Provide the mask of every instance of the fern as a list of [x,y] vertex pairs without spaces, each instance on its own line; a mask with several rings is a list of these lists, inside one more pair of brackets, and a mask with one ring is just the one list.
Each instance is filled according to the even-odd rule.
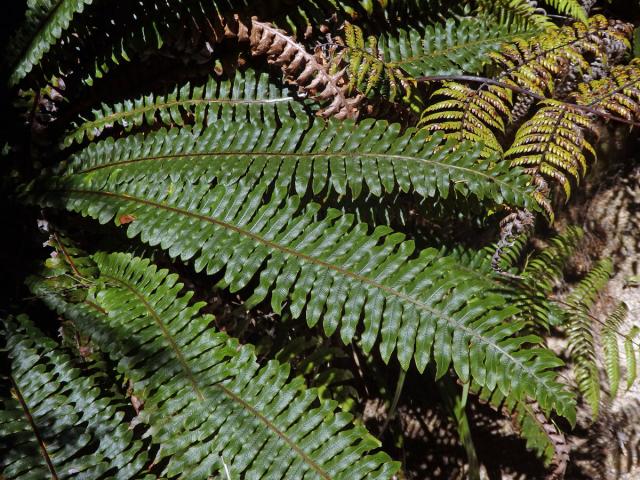
[[[585,129],[593,125],[591,120],[585,113],[572,109],[559,101],[547,100],[539,111],[518,130],[513,145],[505,154],[506,159],[510,161],[513,166],[527,166],[527,172],[534,176],[541,175],[551,178],[561,184],[568,199],[571,193],[571,178],[578,182],[586,174],[589,158],[582,152],[587,151],[593,161],[596,156],[596,152],[589,142],[585,139]],[[541,196],[540,201],[550,218],[553,218],[553,211],[549,203]]]
[[366,46],[362,31],[358,27],[349,24],[345,24],[345,38],[347,57],[347,63],[350,73],[350,86],[355,87],[367,95],[382,88],[389,91],[389,97],[392,102],[398,93],[410,94],[415,79],[422,76],[435,75],[447,75],[467,73],[479,73],[487,62],[487,54],[497,48],[501,43],[510,41],[520,34],[490,19],[471,17],[464,17],[457,20],[450,18],[443,24],[437,23],[426,27],[422,30],[412,29],[399,29],[397,34],[382,36],[379,40],[372,36],[368,37]]
[[587,13],[582,5],[579,0],[545,0],[545,2],[561,13],[566,14],[572,17],[587,22]]
[[[436,135],[427,141],[425,133],[411,129],[401,134],[399,125],[390,125],[384,121],[366,120],[357,125],[347,122],[338,123],[317,121],[309,130],[304,123],[291,118],[286,111],[276,119],[283,124],[278,129],[274,120],[247,124],[243,121],[222,121],[222,126],[215,123],[202,131],[186,129],[161,130],[145,136],[137,135],[115,141],[111,139],[90,145],[87,149],[71,157],[68,167],[60,173],[74,182],[85,178],[94,181],[108,181],[116,171],[120,181],[146,178],[160,181],[178,176],[191,179],[217,179],[221,184],[230,185],[242,179],[253,182],[260,179],[275,180],[282,186],[292,186],[302,196],[310,187],[316,195],[328,186],[343,195],[350,189],[354,197],[359,197],[364,185],[377,197],[386,192],[414,190],[423,197],[458,195],[465,197],[471,195],[497,203],[536,207],[525,177],[506,166],[478,159],[478,149],[469,144],[442,143],[442,136]],[[234,110],[234,115],[241,115],[243,110]]]
[[[603,328],[602,335],[602,342],[604,349],[604,360],[610,388],[609,388],[610,397],[615,398],[618,392],[620,377],[620,354],[618,344],[618,336],[622,326],[629,312],[627,305],[622,301],[618,305],[608,317]],[[636,376],[634,342],[634,335],[625,336],[625,350],[627,357],[627,382],[628,388],[634,383]]]
[[[387,478],[412,475],[410,453],[403,473],[357,420],[365,401],[386,396],[387,383],[408,384],[401,399],[397,388],[392,410],[413,404],[415,390],[455,377],[463,387],[462,401],[451,387],[448,396],[468,458],[468,474],[477,477],[479,460],[495,471],[500,460],[477,458],[471,435],[474,418],[463,411],[468,391],[510,417],[518,433],[546,464],[550,478],[560,479],[567,469],[576,415],[576,389],[557,371],[569,357],[579,391],[596,415],[602,402],[600,371],[605,370],[611,397],[635,383],[638,326],[628,325],[626,305],[618,302],[603,322],[594,313],[614,267],[605,259],[573,287],[564,274],[575,252],[582,248],[582,230],[571,226],[557,236],[537,225],[537,211],[565,226],[574,215],[556,212],[554,188],[562,185],[566,198],[580,185],[596,155],[603,120],[640,124],[639,62],[630,57],[632,24],[599,15],[588,18],[592,0],[473,0],[312,0],[308,1],[146,0],[113,4],[103,0],[28,0],[24,25],[11,35],[4,57],[8,77],[3,186],[10,191],[8,232],[21,232],[33,224],[50,233],[45,269],[27,281],[34,297],[12,285],[4,310],[28,312],[47,333],[41,332],[24,317],[8,317],[4,331],[10,399],[0,400],[0,462],[3,478],[77,477],[96,478]],[[16,244],[5,275],[18,286],[30,270],[40,237]],[[568,337],[566,352],[546,347],[544,338],[559,331]],[[389,415],[384,442],[399,438]],[[589,227],[591,208],[578,216]]]
[[[208,478],[213,471],[223,472],[225,463],[233,475],[245,475],[257,478],[297,478],[308,475],[312,478],[387,478],[398,467],[383,454],[365,455],[379,444],[361,427],[349,427],[351,415],[335,411],[335,402],[328,401],[316,406],[317,392],[304,388],[300,378],[288,381],[289,367],[273,361],[259,369],[251,348],[239,346],[236,341],[209,328],[212,316],[198,314],[204,303],[190,304],[192,292],[179,296],[182,286],[167,270],[159,270],[147,260],[124,254],[99,253],[92,257],[101,273],[81,303],[68,303],[46,281],[31,279],[31,288],[53,307],[69,318],[117,363],[118,371],[132,382],[134,395],[145,405],[137,418],[148,427],[145,436],[160,447],[153,462],[167,461],[161,475],[168,477]],[[249,436],[255,440],[247,444]]]
[[519,30],[533,31],[546,29],[555,27],[555,24],[548,18],[544,9],[538,7],[535,1],[527,0],[478,0],[478,7],[479,11],[499,19],[500,23],[511,26]]
[[575,376],[579,390],[585,397],[595,417],[598,415],[600,399],[600,385],[595,355],[595,343],[589,313],[591,308],[595,302],[597,294],[602,290],[607,283],[612,272],[612,265],[610,261],[600,261],[575,288],[566,299],[571,317],[567,330],[569,341],[571,356],[575,364]]
[[[452,138],[472,140],[485,143],[485,155],[503,152],[501,136],[505,134],[507,126],[511,119],[514,102],[511,86],[528,91],[538,96],[547,97],[552,95],[558,83],[577,70],[580,74],[585,75],[591,71],[591,63],[607,64],[607,49],[612,45],[620,45],[622,49],[629,48],[628,30],[608,21],[602,15],[590,18],[588,26],[580,23],[565,27],[557,31],[548,31],[529,40],[519,40],[503,47],[502,51],[493,57],[500,72],[496,77],[498,85],[486,81],[476,88],[454,82],[447,82],[433,94],[443,99],[425,108],[421,122],[428,131],[443,130]],[[598,62],[588,62],[584,56],[595,56]]]
[[289,116],[289,112],[302,123],[308,120],[301,106],[291,95],[269,83],[268,75],[257,75],[251,70],[242,75],[240,74],[232,81],[218,81],[210,77],[205,85],[193,86],[189,83],[174,88],[169,94],[156,96],[152,93],[135,99],[112,105],[103,104],[99,110],[93,110],[91,119],[81,118],[66,136],[63,142],[66,147],[75,142],[80,143],[86,139],[91,141],[100,136],[104,131],[117,125],[127,132],[144,125],[154,126],[158,123],[168,126],[184,126],[186,122],[207,126],[218,121],[239,120],[275,122],[276,115],[282,119]]
[[11,72],[9,79],[10,85],[15,85],[23,79],[38,63],[49,50],[53,44],[60,40],[63,31],[67,29],[74,16],[82,13],[86,6],[91,4],[94,0],[30,0],[24,24],[8,46],[7,60],[12,63]]
[[385,62],[380,56],[377,40],[374,36],[368,36],[366,44],[362,31],[359,27],[346,23],[344,27],[345,33],[345,41],[348,55],[347,62],[350,75],[349,90],[357,89],[367,96],[377,89],[384,83],[389,92],[388,96],[390,101],[395,101],[398,94],[402,94],[405,98],[410,96],[412,87],[411,83],[400,69],[394,67]]
[[[344,342],[353,341],[360,318],[364,314],[361,345],[368,353],[381,335],[380,352],[387,362],[395,349],[401,364],[407,369],[413,357],[419,370],[423,372],[431,356],[435,359],[438,377],[445,373],[451,363],[464,382],[472,374],[484,387],[499,388],[506,394],[539,398],[544,409],[554,408],[564,415],[573,417],[571,399],[555,381],[552,368],[560,364],[550,352],[538,348],[524,349],[525,345],[539,341],[536,337],[512,337],[521,327],[521,322],[503,322],[516,312],[504,304],[503,298],[490,292],[483,293],[484,283],[464,281],[469,276],[433,250],[425,250],[413,257],[414,243],[402,241],[403,236],[381,227],[369,234],[364,225],[353,225],[352,215],[341,216],[332,211],[323,219],[316,219],[317,205],[310,204],[296,216],[299,201],[294,197],[284,200],[282,190],[276,190],[270,200],[259,208],[264,187],[250,187],[243,183],[232,189],[220,186],[212,190],[200,183],[177,185],[168,193],[167,185],[144,182],[119,185],[114,190],[66,187],[66,207],[98,219],[102,223],[126,215],[136,220],[128,224],[128,236],[141,235],[142,240],[153,245],[159,244],[173,256],[186,260],[195,257],[195,270],[206,270],[209,275],[225,268],[223,283],[236,291],[246,286],[266,262],[259,276],[260,283],[248,301],[248,306],[261,302],[271,291],[271,307],[280,313],[286,300],[295,318],[305,311],[308,324],[313,326],[321,320],[325,333],[330,336],[339,329]],[[482,358],[486,368],[476,369]]]
[[52,340],[42,334],[25,315],[5,320],[4,327],[8,354],[11,361],[11,398],[0,398],[0,451],[2,455],[0,462],[3,478],[12,479],[43,478],[62,478],[67,475],[88,478],[112,478],[116,471],[118,478],[137,478],[149,480],[158,477],[144,473],[149,460],[142,441],[135,439],[125,418],[124,400],[102,391],[100,373],[87,375],[75,366],[73,360]]

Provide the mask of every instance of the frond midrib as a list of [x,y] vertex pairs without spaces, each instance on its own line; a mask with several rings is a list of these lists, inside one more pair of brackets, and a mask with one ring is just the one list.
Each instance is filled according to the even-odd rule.
[[[101,276],[117,283],[132,292],[143,305],[158,326],[177,358],[183,371],[189,380],[199,401],[204,402],[205,397],[179,346],[175,341],[158,313],[141,292],[128,282],[101,272]],[[332,480],[330,475],[281,430],[266,417],[236,394],[227,388],[222,383],[218,383],[213,386],[219,389],[228,397],[240,405],[244,409],[248,411],[285,442],[312,468],[325,480]],[[103,313],[108,315],[108,311]]]
[[96,126],[107,124],[151,111],[166,109],[177,106],[187,106],[204,104],[209,105],[219,104],[228,105],[259,104],[265,104],[282,103],[295,99],[290,96],[265,99],[226,99],[222,98],[177,100],[155,103],[120,112],[115,112],[106,116],[87,121],[77,128],[69,132],[66,137],[73,137],[79,132],[86,131]]
[[481,46],[485,44],[489,45],[498,42],[508,41],[524,37],[522,33],[515,33],[498,38],[486,38],[478,40],[460,43],[441,49],[424,53],[426,54],[404,57],[400,60],[390,61],[387,64],[392,67],[397,67],[402,68],[403,65],[415,62],[443,56],[447,56],[452,53],[468,48],[472,48]]
[[34,420],[29,407],[17,383],[11,374],[9,377],[11,385],[14,390],[17,399],[34,436],[38,444],[40,452],[51,474],[53,480],[58,480],[59,477],[47,449],[46,445],[37,425]]
[[62,192],[110,197],[141,204],[155,208],[162,209],[210,223],[235,232],[240,235],[247,237],[274,250],[296,257],[302,260],[330,270],[383,291],[415,306],[446,322],[453,327],[464,331],[470,336],[501,354],[519,367],[520,371],[528,373],[529,377],[537,379],[539,385],[546,385],[547,379],[538,375],[536,371],[531,369],[517,358],[496,343],[491,341],[455,319],[404,293],[334,264],[310,256],[274,242],[234,225],[197,213],[126,194],[113,192],[82,189],[70,189]]
[[[358,157],[367,158],[382,158],[410,162],[419,162],[430,165],[434,165],[443,169],[463,172],[473,177],[481,177],[490,182],[519,193],[524,196],[529,196],[530,192],[517,186],[517,184],[507,182],[482,171],[460,165],[441,162],[415,156],[385,153],[333,151],[318,153],[320,152],[262,152],[230,151],[226,152],[214,151],[208,152],[176,153],[176,154],[140,157],[99,165],[65,174],[60,178],[67,178],[77,175],[86,174],[103,169],[119,167],[143,162],[196,157],[224,157],[228,156],[245,157],[293,157],[310,159],[340,157],[351,160]],[[452,180],[452,183],[467,183],[463,180]]]
[[13,73],[24,60],[25,54],[31,50],[36,43],[42,32],[45,29],[49,22],[54,16],[65,0],[57,0],[57,2],[47,15],[42,20],[38,28],[34,33],[31,40],[27,46],[21,50],[16,59],[10,66],[9,71]]

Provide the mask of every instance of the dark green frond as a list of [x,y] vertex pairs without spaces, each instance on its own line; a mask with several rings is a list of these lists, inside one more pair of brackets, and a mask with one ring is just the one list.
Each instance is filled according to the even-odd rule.
[[431,75],[452,75],[470,73],[480,73],[485,65],[490,61],[488,54],[499,49],[500,45],[513,40],[522,34],[491,18],[479,17],[464,17],[457,19],[447,19],[445,23],[438,23],[428,26],[423,30],[410,29],[406,30],[401,29],[393,35],[382,36],[379,41],[379,49],[382,59],[390,68],[399,69],[414,78]]
[[10,85],[15,85],[23,79],[43,57],[55,43],[59,41],[63,33],[69,26],[74,16],[83,12],[86,6],[91,4],[94,0],[34,0],[29,3],[24,23],[10,42],[7,51],[7,59],[11,64],[11,73],[9,79]]
[[71,358],[52,340],[44,335],[24,316],[5,321],[4,335],[10,363],[11,398],[0,398],[0,468],[2,478],[11,479],[80,478],[103,479],[110,478],[151,480],[157,476],[145,473],[149,460],[143,443],[135,438],[127,419],[123,400],[101,391],[99,374],[89,375],[75,367]]
[[161,475],[171,478],[205,479],[227,467],[233,478],[240,475],[250,478],[315,478],[319,479],[362,478],[388,479],[398,467],[384,453],[367,454],[380,445],[362,426],[351,427],[352,415],[335,410],[335,401],[318,402],[317,392],[305,388],[301,377],[289,380],[289,366],[272,361],[262,368],[257,364],[252,348],[240,346],[237,341],[212,329],[213,316],[198,314],[204,303],[191,303],[192,292],[181,295],[183,285],[177,282],[177,275],[158,269],[147,260],[124,254],[99,254],[92,256],[100,272],[86,299],[77,303],[68,302],[44,280],[31,279],[31,289],[50,305],[69,318],[117,363],[117,370],[132,382],[134,394],[144,406],[137,419],[149,428],[144,436],[160,447],[153,462],[168,461]]
[[277,188],[269,201],[263,202],[265,185],[251,186],[241,182],[233,188],[200,183],[132,181],[128,183],[98,183],[73,176],[51,185],[48,203],[94,217],[103,223],[128,216],[128,236],[141,235],[142,241],[165,248],[172,257],[195,260],[195,268],[211,274],[224,270],[223,284],[235,291],[242,289],[255,277],[260,279],[247,305],[257,304],[270,295],[272,308],[279,313],[286,304],[296,318],[304,312],[308,325],[314,325],[321,321],[327,336],[339,331],[344,342],[351,342],[360,328],[360,344],[368,353],[379,339],[382,358],[388,361],[395,350],[401,364],[407,369],[413,359],[421,372],[432,357],[440,377],[451,364],[464,382],[473,377],[483,386],[520,398],[536,397],[545,410],[556,409],[561,415],[573,417],[572,397],[556,382],[553,369],[562,363],[550,351],[537,347],[539,339],[533,336],[514,337],[525,323],[512,318],[517,312],[501,295],[487,290],[487,284],[456,266],[456,262],[432,249],[415,252],[414,242],[403,241],[405,236],[380,226],[370,233],[366,225],[354,225],[353,217],[330,210],[325,218],[318,218],[319,205],[311,204],[299,212],[299,198],[287,196]]
[[156,96],[152,93],[138,98],[111,105],[103,104],[100,109],[92,111],[92,118],[82,118],[74,124],[63,141],[64,145],[68,146],[75,142],[81,143],[84,139],[93,140],[107,130],[117,125],[125,131],[145,125],[152,126],[159,124],[169,126],[190,124],[208,126],[216,122],[244,121],[248,123],[261,122],[273,124],[291,116],[302,124],[306,124],[308,120],[301,104],[295,101],[291,93],[273,85],[265,74],[257,75],[251,70],[244,73],[238,73],[232,81],[221,81],[210,77],[205,85],[191,85],[187,83],[181,86],[176,86],[171,93]]
[[502,25],[508,25],[518,30],[530,31],[543,30],[555,27],[555,26],[544,10],[531,3],[529,0],[478,0],[478,9],[481,13],[492,16],[498,19]]
[[425,197],[457,195],[465,197],[474,194],[479,200],[536,208],[526,176],[506,165],[479,158],[479,148],[470,144],[443,143],[441,134],[427,139],[426,132],[410,129],[402,133],[399,125],[380,121],[366,120],[358,124],[351,122],[326,122],[318,120],[307,130],[306,124],[288,116],[277,116],[282,125],[278,128],[275,123],[224,121],[212,125],[203,131],[184,128],[158,131],[145,136],[137,135],[118,140],[109,139],[91,145],[70,159],[68,167],[60,173],[72,181],[107,182],[115,184],[134,179],[150,181],[177,180],[177,176],[194,181],[207,179],[230,185],[243,178],[253,182],[259,179],[276,180],[279,185],[293,187],[301,196],[309,189],[319,194],[328,186],[343,195],[349,191],[357,198],[364,187],[376,196],[395,191],[414,191]]

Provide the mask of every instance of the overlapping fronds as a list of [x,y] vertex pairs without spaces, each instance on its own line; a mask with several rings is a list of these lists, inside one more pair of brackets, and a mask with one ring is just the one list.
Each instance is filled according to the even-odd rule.
[[26,17],[22,26],[16,33],[9,44],[6,55],[6,59],[11,65],[11,70],[9,81],[11,85],[15,85],[25,77],[50,49],[52,45],[60,39],[63,33],[68,27],[74,16],[81,13],[94,0],[31,0],[27,8]]
[[117,125],[127,132],[136,127],[162,124],[168,126],[191,124],[207,126],[219,121],[227,122],[232,120],[273,124],[279,119],[293,117],[301,123],[308,123],[307,116],[300,103],[296,102],[290,92],[275,86],[265,74],[256,75],[252,70],[242,73],[238,73],[232,81],[217,80],[212,77],[203,85],[192,85],[188,83],[176,87],[167,95],[156,95],[152,92],[147,95],[112,105],[102,104],[100,110],[93,110],[91,118],[82,118],[72,124],[72,129],[66,136],[63,143],[68,146],[75,142],[81,143],[84,139],[93,140],[107,130]]
[[273,361],[260,369],[251,347],[241,347],[236,340],[211,328],[212,316],[198,314],[204,303],[191,303],[192,292],[181,295],[182,287],[175,274],[158,269],[147,260],[124,254],[98,254],[92,257],[100,272],[86,299],[77,303],[69,303],[45,280],[31,279],[31,288],[49,304],[68,317],[117,363],[117,369],[132,384],[133,394],[143,406],[137,420],[149,427],[144,435],[159,447],[153,463],[165,462],[161,475],[170,478],[206,479],[216,472],[223,473],[226,467],[231,475],[261,478],[389,478],[398,467],[384,453],[366,454],[379,447],[379,442],[369,435],[364,428],[351,426],[352,415],[335,410],[335,401],[318,402],[317,392],[305,388],[301,377],[289,381],[289,367]]
[[584,235],[583,231],[579,227],[569,226],[564,231],[548,240],[548,244],[541,250],[531,255],[527,260],[521,272],[522,284],[517,302],[520,307],[537,327],[547,330],[552,326],[560,326],[564,320],[563,309],[551,297],[563,279],[566,266],[582,242]]
[[516,33],[506,26],[484,17],[463,17],[459,19],[448,18],[445,23],[437,23],[427,26],[423,29],[398,29],[396,33],[381,36],[379,40],[372,36],[365,40],[361,30],[356,26],[345,24],[346,61],[350,76],[350,86],[357,86],[359,90],[366,94],[379,90],[387,93],[393,102],[399,93],[406,95],[410,94],[415,78],[430,75],[447,75],[469,73],[479,73],[489,60],[488,54],[498,48],[502,43],[510,41],[523,33]]
[[11,364],[10,375],[11,398],[0,398],[0,470],[3,479],[34,479],[79,477],[95,479],[112,478],[151,480],[157,476],[147,473],[148,457],[143,441],[135,439],[126,416],[124,399],[100,390],[101,381],[99,372],[89,375],[74,366],[73,360],[52,340],[41,332],[24,316],[5,320],[3,334]]
[[301,195],[310,189],[319,194],[328,186],[345,195],[349,189],[355,198],[360,194],[364,186],[376,196],[396,190],[407,191],[412,190],[425,197],[457,195],[465,196],[474,195],[481,200],[536,208],[527,178],[507,165],[479,159],[479,147],[469,144],[442,143],[442,134],[426,139],[426,132],[409,129],[402,133],[399,125],[368,119],[360,123],[315,121],[310,129],[290,116],[279,116],[280,128],[273,123],[234,121],[217,122],[202,131],[185,128],[158,131],[145,136],[139,135],[94,143],[70,159],[68,167],[60,173],[66,176],[72,175],[75,180],[108,181],[115,184],[133,178],[157,181],[182,177],[194,180],[214,179],[228,185],[244,178],[253,181],[260,179],[273,180],[284,186],[290,185]]
[[330,340],[320,334],[311,335],[298,331],[295,336],[289,339],[283,347],[274,355],[277,360],[291,364],[293,371],[303,376],[311,386],[315,387],[321,400],[328,399],[335,399],[341,408],[346,411],[354,409],[357,405],[358,393],[354,387],[354,376],[351,370],[336,365],[340,362],[344,361],[348,356],[343,348],[331,344]]
[[517,398],[535,397],[546,411],[553,409],[570,418],[574,414],[572,397],[555,379],[554,368],[562,363],[551,352],[538,346],[539,339],[534,336],[515,336],[525,323],[515,317],[517,310],[498,293],[486,290],[487,284],[456,265],[455,261],[430,248],[416,253],[414,243],[385,227],[378,227],[371,233],[364,224],[354,225],[354,217],[330,210],[324,218],[318,218],[319,205],[309,204],[299,213],[299,199],[278,189],[265,201],[265,184],[251,185],[241,182],[232,187],[212,186],[201,182],[150,182],[144,178],[120,183],[116,181],[97,182],[89,177],[73,176],[53,181],[41,202],[89,215],[103,223],[113,220],[128,224],[127,233],[130,237],[138,235],[148,244],[157,245],[183,260],[193,259],[197,271],[206,270],[208,274],[224,271],[222,283],[234,291],[245,288],[254,277],[260,279],[246,305],[255,305],[270,296],[273,310],[280,313],[286,304],[295,318],[304,313],[309,326],[321,322],[327,336],[338,332],[345,343],[353,341],[360,326],[359,343],[368,353],[378,341],[383,360],[389,360],[394,351],[405,369],[414,360],[419,370],[423,372],[430,359],[434,359],[439,377],[452,365],[463,382],[472,377],[481,385]]
[[593,75],[592,65],[600,70],[610,64],[610,60],[619,58],[629,47],[629,25],[616,22],[610,22],[601,15],[590,18],[588,26],[581,22],[536,36],[527,40],[518,40],[503,47],[501,51],[492,55],[496,67],[500,73],[495,78],[499,85],[488,82],[473,87],[455,82],[447,82],[433,94],[438,98],[445,97],[426,108],[421,121],[423,126],[430,131],[443,130],[453,138],[484,142],[486,155],[495,152],[502,153],[502,138],[514,112],[514,93],[508,86],[526,90],[538,96],[551,97],[559,84],[572,78]]
[[567,329],[567,333],[569,340],[569,348],[574,366],[575,376],[578,388],[591,408],[594,417],[598,415],[601,392],[599,377],[596,359],[596,348],[590,311],[595,302],[597,297],[607,284],[610,278],[613,267],[609,260],[602,260],[578,284],[566,298],[567,309],[570,317]]

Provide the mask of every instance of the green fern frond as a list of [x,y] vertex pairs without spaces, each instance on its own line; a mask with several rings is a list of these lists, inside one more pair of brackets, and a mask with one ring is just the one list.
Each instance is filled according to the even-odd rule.
[[159,447],[154,463],[167,462],[161,475],[171,478],[207,479],[215,472],[223,472],[223,461],[234,477],[241,475],[253,478],[298,478],[307,475],[311,478],[389,478],[398,467],[384,453],[370,453],[380,445],[362,426],[351,427],[352,415],[335,410],[335,401],[326,401],[318,405],[317,391],[306,389],[300,377],[289,380],[289,367],[273,361],[259,369],[252,349],[211,328],[212,316],[198,314],[204,303],[191,303],[192,291],[180,296],[183,287],[177,280],[177,275],[158,269],[147,260],[120,253],[111,254],[99,253],[92,257],[101,272],[85,301],[71,304],[41,280],[31,278],[31,287],[45,302],[69,318],[117,363],[117,370],[133,384],[133,393],[144,405],[137,419],[148,428],[144,436]]
[[397,33],[380,36],[377,47],[379,59],[388,69],[401,71],[411,78],[430,75],[450,75],[468,73],[479,73],[488,61],[487,54],[496,49],[503,43],[511,41],[521,34],[492,19],[481,17],[464,17],[457,19],[449,18],[443,23],[437,23],[427,26],[423,29],[398,29]]
[[362,30],[359,27],[345,22],[344,28],[345,36],[344,40],[346,47],[344,51],[349,75],[349,89],[361,91],[364,95],[368,96],[384,87],[385,93],[393,103],[400,94],[406,100],[411,94],[413,82],[405,76],[402,70],[392,66],[381,58],[378,42],[375,36],[370,36],[365,40]]
[[87,6],[93,3],[93,0],[30,0],[24,22],[20,29],[9,44],[7,51],[7,58],[12,65],[9,80],[10,85],[16,85],[33,69],[50,49],[52,45],[59,41],[63,33],[69,26],[74,16],[82,13]]
[[159,123],[167,126],[191,124],[207,126],[219,121],[226,122],[233,120],[251,123],[256,121],[275,124],[278,119],[293,117],[302,124],[306,124],[308,120],[301,104],[295,101],[292,95],[269,82],[268,75],[264,74],[257,75],[250,70],[244,73],[238,73],[232,81],[221,81],[210,77],[205,85],[192,86],[188,83],[175,87],[171,93],[156,96],[152,93],[138,98],[111,105],[102,104],[101,109],[92,111],[92,119],[81,118],[66,136],[63,142],[64,146],[69,146],[74,142],[81,143],[84,139],[93,140],[106,130],[118,124],[126,132],[144,125],[153,126]]
[[566,302],[570,318],[567,330],[569,342],[569,349],[574,366],[575,375],[578,388],[590,406],[594,416],[598,416],[601,390],[596,359],[596,345],[592,329],[592,322],[590,316],[590,311],[597,297],[607,284],[612,273],[613,265],[609,260],[603,260],[598,263],[587,275],[584,279],[580,281],[567,297]]
[[24,316],[5,320],[3,335],[11,365],[11,398],[0,398],[0,467],[3,479],[21,479],[65,478],[69,476],[88,478],[112,478],[117,471],[117,478],[137,478],[149,480],[157,477],[147,472],[148,459],[145,444],[136,439],[125,416],[124,400],[101,391],[99,374],[88,375],[75,367],[72,359],[52,340],[44,335]]
[[561,14],[565,14],[571,17],[582,21],[587,22],[588,15],[584,8],[579,0],[544,0],[544,2],[552,7]]
[[289,116],[278,116],[282,126],[270,123],[234,121],[215,123],[202,132],[185,128],[158,131],[145,136],[137,135],[118,140],[109,139],[92,144],[69,160],[68,168],[61,173],[67,177],[72,175],[75,181],[83,178],[94,182],[142,179],[161,181],[179,176],[193,180],[216,179],[223,184],[230,185],[243,178],[250,181],[275,179],[281,186],[292,186],[301,196],[311,189],[317,194],[329,187],[344,195],[349,190],[357,198],[364,186],[376,196],[397,190],[406,192],[412,190],[425,197],[459,195],[464,197],[474,195],[481,200],[536,208],[526,176],[503,163],[480,159],[478,147],[469,143],[458,144],[442,142],[442,135],[434,135],[427,140],[426,132],[409,129],[402,133],[399,125],[368,119],[359,123],[315,121],[310,129]]
[[[526,171],[532,175],[542,175],[553,179],[561,184],[568,199],[571,193],[571,178],[578,184],[587,171],[588,164],[596,158],[596,152],[589,142],[585,138],[585,130],[593,127],[593,122],[588,115],[565,104],[554,100],[545,100],[538,112],[518,130],[513,145],[505,154],[505,158],[514,166],[521,166],[526,167]],[[590,156],[586,157],[585,150]]]
[[[620,302],[606,320],[602,330],[602,342],[604,353],[604,361],[609,383],[611,398],[615,398],[618,391],[620,379],[620,353],[618,343],[618,337],[622,326],[628,315],[629,311],[627,306],[624,302]],[[633,348],[634,344],[632,337],[625,337],[625,349],[627,354],[631,354],[631,358],[627,358],[627,384],[632,385],[635,380],[636,373],[634,364],[635,360],[635,352]]]
[[310,327],[321,321],[327,336],[339,331],[344,343],[353,341],[360,323],[364,327],[359,342],[368,353],[380,337],[380,353],[387,362],[395,350],[402,366],[408,368],[413,359],[421,372],[433,357],[439,377],[452,365],[463,381],[472,376],[482,385],[519,398],[527,397],[538,398],[546,411],[554,407],[561,415],[573,417],[572,397],[555,381],[553,369],[561,363],[550,351],[535,346],[539,340],[536,336],[513,337],[524,326],[521,320],[510,320],[517,312],[503,297],[487,290],[486,282],[480,282],[433,249],[414,252],[414,243],[403,241],[404,236],[382,226],[369,233],[366,224],[354,225],[353,217],[330,210],[324,218],[318,218],[319,205],[311,204],[298,214],[300,200],[277,187],[269,200],[264,203],[265,186],[240,183],[232,188],[220,185],[212,189],[208,183],[173,182],[157,183],[146,180],[118,183],[114,175],[115,183],[102,185],[74,177],[51,184],[51,196],[44,202],[97,218],[102,223],[125,216],[129,219],[127,234],[131,237],[139,235],[144,242],[162,247],[173,257],[195,260],[195,269],[212,274],[224,270],[223,284],[235,292],[246,287],[254,277],[260,281],[247,302],[248,307],[261,302],[270,294],[273,311],[280,313],[286,304],[296,319],[304,312]]
[[500,23],[520,31],[528,31],[545,30],[556,26],[547,15],[544,10],[531,4],[530,0],[478,0],[478,11],[493,18],[498,19]]
[[625,337],[624,345],[627,371],[627,381],[626,388],[630,389],[637,378],[637,359],[634,347],[638,347],[636,340],[640,333],[640,327],[634,325]]

